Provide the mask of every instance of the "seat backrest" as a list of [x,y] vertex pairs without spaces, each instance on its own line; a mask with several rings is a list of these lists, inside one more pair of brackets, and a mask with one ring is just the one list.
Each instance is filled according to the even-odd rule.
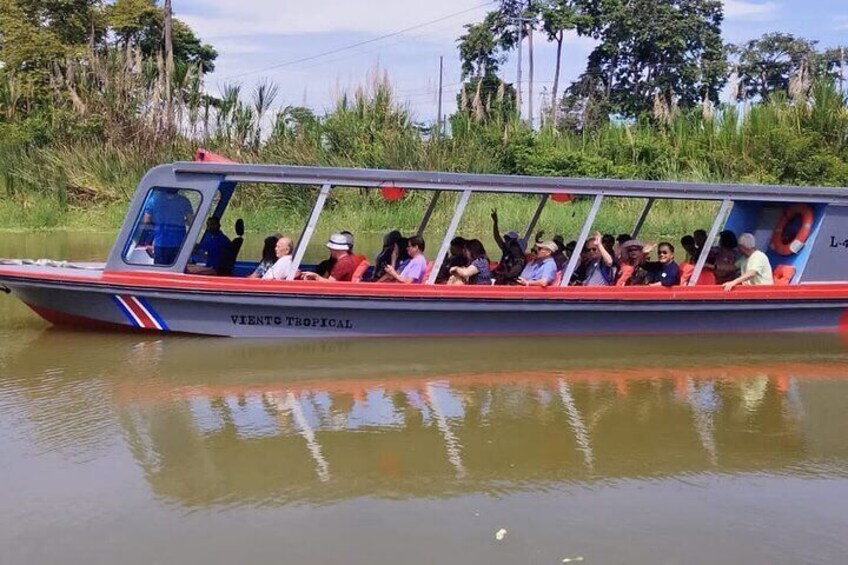
[[796,270],[793,266],[785,264],[780,264],[775,267],[773,273],[774,285],[785,286],[789,285],[796,271]]
[[235,223],[235,232],[237,235],[230,243],[227,248],[223,253],[217,272],[217,276],[232,276],[237,259],[243,244],[244,222],[240,217]]
[[351,281],[354,282],[361,282],[364,275],[370,266],[370,262],[366,260],[361,260],[353,273]]

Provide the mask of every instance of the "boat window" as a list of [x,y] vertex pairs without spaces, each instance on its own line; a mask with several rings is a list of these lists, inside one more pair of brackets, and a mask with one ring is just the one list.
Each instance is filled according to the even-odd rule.
[[124,254],[124,260],[128,263],[136,265],[169,266],[174,264],[185,242],[186,236],[202,199],[200,192],[194,190],[156,187],[149,191],[139,216],[136,221],[132,236],[128,242]]

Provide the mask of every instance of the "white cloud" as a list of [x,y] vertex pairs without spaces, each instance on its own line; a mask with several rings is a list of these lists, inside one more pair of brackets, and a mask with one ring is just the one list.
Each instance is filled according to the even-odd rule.
[[769,19],[775,16],[779,8],[778,4],[770,1],[760,2],[755,2],[744,0],[724,0],[724,9],[725,17],[730,20],[760,20]]
[[281,2],[277,0],[245,0],[237,2],[230,0],[209,0],[203,3],[203,13],[177,13],[178,17],[186,22],[206,41],[229,37],[253,37],[263,35],[291,35],[348,31],[370,34],[385,34],[424,23],[466,10],[470,11],[421,28],[415,32],[442,37],[445,33],[455,38],[463,24],[480,19],[486,8],[481,8],[482,0],[435,0],[409,2],[393,0],[371,0],[367,2],[346,0],[314,0],[308,4],[308,10],[299,2]]

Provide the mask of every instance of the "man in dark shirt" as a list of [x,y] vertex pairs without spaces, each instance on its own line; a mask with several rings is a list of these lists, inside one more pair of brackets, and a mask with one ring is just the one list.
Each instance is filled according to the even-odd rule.
[[205,263],[206,267],[216,272],[218,271],[223,256],[230,244],[230,240],[221,230],[219,217],[211,216],[207,220],[207,226],[206,231],[197,247],[197,251],[201,254],[201,257],[205,256]]

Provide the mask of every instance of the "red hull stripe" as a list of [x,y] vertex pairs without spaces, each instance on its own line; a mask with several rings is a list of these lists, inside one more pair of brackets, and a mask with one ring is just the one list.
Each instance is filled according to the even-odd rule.
[[458,286],[405,285],[382,283],[354,283],[295,281],[264,281],[260,279],[231,278],[143,271],[127,272],[104,272],[99,278],[36,270],[28,271],[0,269],[0,280],[30,280],[54,284],[64,282],[103,287],[196,292],[239,293],[259,293],[267,295],[286,295],[343,296],[352,298],[433,299],[540,300],[562,299],[575,300],[597,300],[614,302],[643,301],[756,301],[779,300],[848,300],[848,283],[810,283],[786,286],[756,286],[738,287],[727,293],[719,286],[673,287],[542,287]]
[[131,323],[137,327],[145,329],[149,329],[164,330],[163,326],[158,322],[156,318],[136,297],[128,295],[116,295],[114,298],[119,307]]

